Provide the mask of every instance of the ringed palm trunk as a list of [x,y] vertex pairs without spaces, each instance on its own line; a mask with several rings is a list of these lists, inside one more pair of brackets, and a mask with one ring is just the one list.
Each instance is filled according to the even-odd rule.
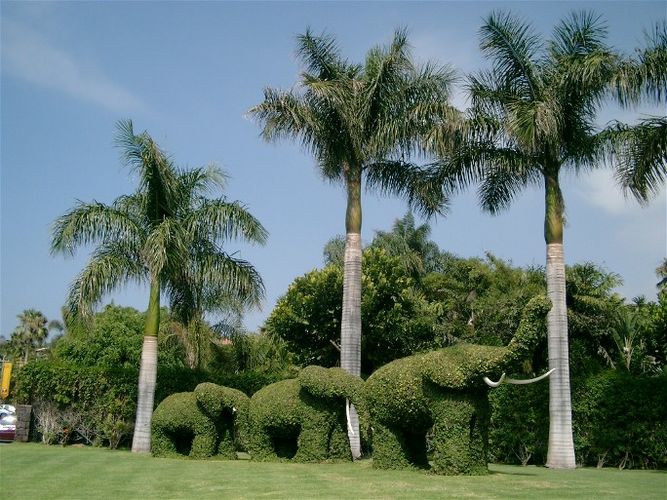
[[132,445],[132,453],[149,453],[151,449],[151,427],[157,371],[157,336],[159,327],[160,305],[160,287],[158,279],[153,279],[150,290],[150,296],[146,319],[139,375],[137,410]]
[[[344,261],[343,303],[341,325],[341,368],[352,375],[360,376],[361,358],[361,268],[362,264],[361,237],[361,223],[362,219],[361,204],[361,177],[360,173],[347,181],[346,239]],[[360,459],[361,453],[358,413],[353,405],[346,401],[349,406],[348,438],[353,459]]]
[[563,217],[564,205],[557,174],[545,176],[545,225],[547,294],[552,303],[552,307],[547,317],[549,369],[556,369],[549,378],[549,417],[550,423],[547,462],[545,466],[556,469],[572,469],[576,468],[572,429],[572,417],[569,366],[565,265],[563,247]]

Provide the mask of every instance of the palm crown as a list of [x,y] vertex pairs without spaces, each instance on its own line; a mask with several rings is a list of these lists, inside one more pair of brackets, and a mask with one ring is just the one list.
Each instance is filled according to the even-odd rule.
[[125,162],[139,174],[140,186],[135,193],[117,198],[111,205],[79,202],[74,208],[56,220],[53,231],[52,252],[72,253],[81,245],[97,244],[89,262],[70,289],[68,303],[71,312],[85,314],[107,293],[127,282],[144,282],[159,281],[169,292],[172,307],[187,315],[185,307],[198,309],[215,306],[212,295],[219,298],[226,295],[250,305],[258,303],[264,290],[260,277],[248,263],[230,256],[222,250],[221,243],[229,239],[240,238],[257,244],[266,241],[266,230],[238,202],[230,203],[223,199],[208,200],[205,196],[215,188],[224,188],[225,175],[216,167],[200,168],[184,171],[177,169],[146,133],[135,135],[130,121],[119,123],[117,142],[122,149]]
[[424,170],[403,160],[412,153],[422,151],[420,139],[433,125],[457,114],[447,102],[453,75],[449,69],[427,65],[418,69],[411,61],[405,31],[397,31],[389,47],[376,47],[368,52],[364,65],[353,64],[342,58],[332,37],[325,35],[316,37],[309,31],[298,37],[298,55],[305,67],[300,79],[298,90],[283,91],[267,88],[264,92],[264,101],[248,112],[263,125],[262,136],[271,141],[286,138],[295,138],[314,155],[322,176],[330,181],[359,182],[364,173],[369,187],[404,196],[424,213],[434,213],[441,208],[444,196],[437,184],[425,182]]

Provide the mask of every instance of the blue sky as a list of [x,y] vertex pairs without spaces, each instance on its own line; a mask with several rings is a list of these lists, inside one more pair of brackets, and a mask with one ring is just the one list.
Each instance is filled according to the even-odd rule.
[[[642,43],[642,30],[666,16],[665,2],[316,2],[81,2],[1,2],[1,243],[0,247],[1,335],[9,336],[16,325],[16,315],[28,307],[42,310],[49,319],[59,318],[68,285],[87,261],[87,248],[70,258],[49,255],[50,224],[78,200],[107,202],[134,189],[136,181],[121,164],[113,140],[117,120],[131,117],[137,130],[147,130],[181,167],[219,163],[231,176],[226,195],[232,200],[241,200],[271,233],[267,246],[258,248],[232,243],[226,249],[254,263],[266,282],[267,296],[262,311],[250,312],[244,320],[251,330],[260,325],[294,278],[322,264],[322,248],[328,239],[344,232],[344,190],[321,180],[309,155],[292,143],[266,144],[260,140],[258,126],[244,117],[246,110],[261,101],[264,86],[287,88],[295,84],[300,70],[295,57],[295,36],[309,27],[335,35],[345,56],[359,62],[370,47],[389,41],[396,27],[407,27],[415,58],[452,64],[462,75],[483,66],[476,35],[483,17],[495,9],[509,10],[531,21],[538,31],[548,36],[554,24],[571,10],[592,9],[607,19],[612,44],[628,52]],[[568,221],[565,237],[567,263],[593,261],[623,276],[622,295],[655,297],[655,269],[666,253],[666,204],[664,192],[646,209],[623,197],[606,170],[564,178],[564,191]],[[524,192],[509,211],[494,217],[481,213],[471,192],[455,198],[448,216],[432,221],[434,239],[442,249],[464,256],[482,256],[487,250],[518,265],[544,265],[543,194],[537,189]],[[402,201],[365,192],[363,238],[368,243],[376,230],[385,230],[407,210]],[[131,287],[107,298],[143,310],[147,303],[147,290]],[[648,108],[630,112],[609,105],[600,116],[601,125],[612,118],[632,120],[640,113],[664,114],[664,110]],[[457,89],[453,102],[464,108],[464,95]]]

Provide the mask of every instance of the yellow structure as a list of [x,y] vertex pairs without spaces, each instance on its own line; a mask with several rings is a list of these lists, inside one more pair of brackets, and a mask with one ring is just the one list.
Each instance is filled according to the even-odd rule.
[[0,392],[0,397],[6,399],[9,395],[9,389],[10,381],[12,366],[12,362],[2,362],[2,370]]

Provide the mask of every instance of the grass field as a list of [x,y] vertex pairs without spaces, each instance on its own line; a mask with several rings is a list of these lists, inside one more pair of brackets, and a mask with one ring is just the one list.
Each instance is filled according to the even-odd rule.
[[200,461],[156,458],[134,455],[127,451],[113,451],[96,448],[62,447],[14,443],[0,446],[0,491],[14,498],[29,499],[132,498],[188,499],[217,498],[421,498],[500,498],[504,499],[583,498],[599,499],[614,498],[667,499],[667,471],[620,471],[616,469],[580,469],[573,471],[552,471],[541,467],[491,466],[491,474],[483,477],[441,477],[419,472],[374,470],[369,460],[346,464],[322,464],[256,463],[245,460],[233,461]]

